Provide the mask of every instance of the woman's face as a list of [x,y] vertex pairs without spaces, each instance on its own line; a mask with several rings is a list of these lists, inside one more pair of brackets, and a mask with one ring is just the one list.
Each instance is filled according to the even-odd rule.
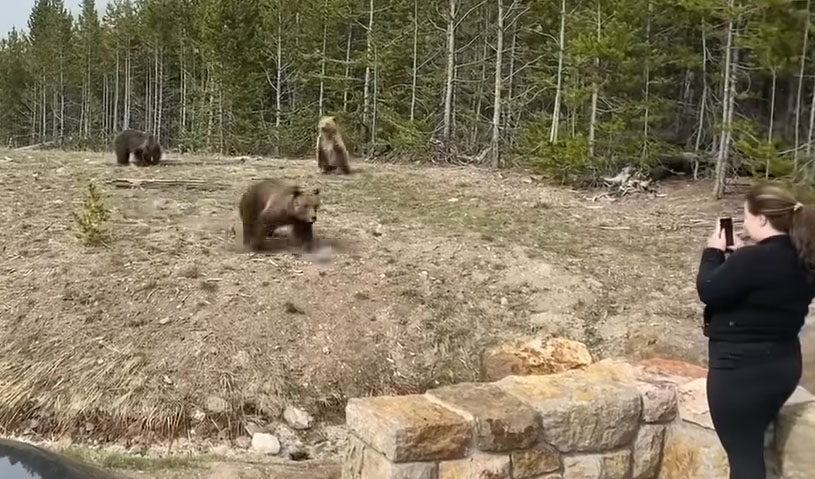
[[746,202],[745,201],[743,210],[744,216],[744,223],[743,223],[745,232],[753,239],[758,239],[762,237],[762,233],[765,228],[764,227],[765,220],[763,220],[762,215],[753,215],[749,210]]

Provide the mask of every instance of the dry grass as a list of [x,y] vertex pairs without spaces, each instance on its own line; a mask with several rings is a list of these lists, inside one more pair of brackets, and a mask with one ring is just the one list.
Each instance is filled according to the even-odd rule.
[[[588,342],[596,355],[665,353],[692,359],[701,358],[698,309],[693,283],[698,250],[720,205],[709,202],[709,184],[666,186],[667,198],[633,198],[616,202],[588,201],[589,194],[548,187],[519,174],[501,175],[474,169],[441,169],[365,165],[351,178],[321,177],[311,161],[259,160],[241,164],[189,157],[155,168],[116,167],[110,154],[0,151],[0,255],[0,432],[27,429],[36,418],[35,430],[106,439],[186,434],[193,427],[198,437],[237,433],[245,416],[278,417],[285,404],[295,403],[331,419],[349,396],[420,391],[432,385],[480,378],[479,356],[484,347],[502,339],[534,333],[561,334]],[[283,178],[321,187],[323,202],[316,230],[324,242],[323,252],[312,257],[287,253],[252,255],[240,251],[236,207],[239,195],[252,178]],[[107,246],[86,247],[73,236],[70,212],[76,210],[90,179],[101,188],[111,211]],[[107,182],[117,178],[203,181],[117,188]],[[231,410],[199,415],[210,395],[226,399]]]

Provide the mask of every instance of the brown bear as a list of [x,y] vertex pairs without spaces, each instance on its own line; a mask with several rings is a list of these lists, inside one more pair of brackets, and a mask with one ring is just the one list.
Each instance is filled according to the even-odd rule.
[[239,209],[243,227],[243,245],[253,251],[258,251],[265,238],[272,235],[277,227],[290,225],[293,236],[310,252],[314,246],[313,225],[317,218],[317,212],[320,206],[319,188],[307,192],[295,185],[287,185],[274,180],[262,180],[248,187],[240,199]]
[[129,161],[132,152],[136,164],[141,166],[158,164],[162,156],[162,150],[155,136],[152,134],[133,129],[126,129],[119,133],[114,140],[114,148],[118,165],[127,165]]
[[318,134],[316,148],[318,166],[323,174],[338,172],[345,174],[350,174],[349,159],[349,154],[345,144],[333,116],[323,116],[318,123]]

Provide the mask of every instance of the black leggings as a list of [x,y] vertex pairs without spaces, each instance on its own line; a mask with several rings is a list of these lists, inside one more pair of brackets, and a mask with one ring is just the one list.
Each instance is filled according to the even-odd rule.
[[710,412],[714,427],[727,455],[730,468],[730,479],[766,479],[766,468],[764,458],[764,435],[769,425],[776,417],[780,409],[796,388],[803,372],[800,345],[796,338],[795,342],[758,345],[754,344],[711,343],[710,351],[711,361],[707,379],[707,395]]

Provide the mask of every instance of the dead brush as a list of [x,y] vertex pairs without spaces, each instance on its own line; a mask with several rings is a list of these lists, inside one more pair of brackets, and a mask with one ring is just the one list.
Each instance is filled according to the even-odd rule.
[[110,212],[106,205],[102,194],[93,182],[89,182],[87,186],[84,199],[81,208],[77,211],[72,212],[72,216],[75,225],[77,238],[88,246],[95,246],[106,243],[109,234],[105,228],[105,223],[110,219]]

